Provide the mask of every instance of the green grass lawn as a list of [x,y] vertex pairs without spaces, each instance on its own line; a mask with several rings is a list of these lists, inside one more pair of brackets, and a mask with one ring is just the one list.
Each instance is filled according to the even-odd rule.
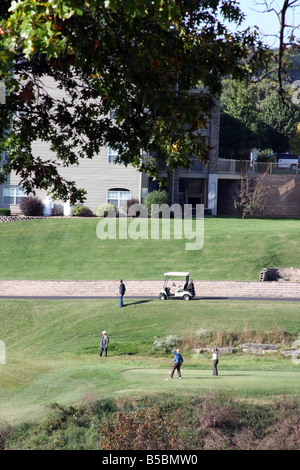
[[[13,423],[40,418],[47,410],[47,404],[53,403],[70,404],[100,399],[104,397],[138,396],[166,393],[196,393],[200,390],[207,391],[218,389],[229,391],[239,397],[254,397],[260,401],[279,394],[297,394],[299,386],[299,365],[293,364],[291,358],[284,358],[279,352],[264,356],[247,355],[239,351],[235,354],[220,357],[220,376],[216,378],[209,375],[211,369],[210,352],[198,355],[183,347],[182,352],[185,359],[183,369],[184,380],[166,380],[172,363],[173,355],[162,350],[155,352],[153,346],[155,338],[175,335],[181,338],[191,338],[197,330],[228,332],[232,330],[242,331],[244,327],[258,331],[272,330],[276,326],[296,339],[300,330],[299,309],[297,302],[267,302],[217,301],[170,302],[162,303],[157,300],[141,302],[127,299],[128,305],[121,310],[115,300],[63,300],[59,301],[15,300],[0,300],[0,336],[6,347],[6,364],[0,364],[0,420]],[[101,333],[103,329],[107,329],[110,339],[108,358],[98,358]]]
[[[256,332],[256,339],[273,332],[278,332],[279,342],[286,340],[282,347],[288,348],[293,340],[298,339],[300,330],[299,302],[273,302],[202,300],[187,302],[160,302],[156,299],[139,301],[126,299],[127,306],[121,310],[118,306],[118,299],[102,300],[69,300],[49,301],[41,300],[0,300],[0,339],[6,345],[6,364],[0,364],[0,421],[16,423],[40,418],[47,410],[47,404],[54,403],[69,404],[97,400],[105,396],[114,397],[183,392],[189,394],[218,389],[229,391],[238,397],[265,400],[279,394],[297,394],[299,386],[299,366],[279,353],[261,356],[243,354],[240,350],[234,355],[223,355],[220,359],[220,378],[210,377],[211,362],[209,353],[197,355],[191,350],[198,332],[212,332],[220,341],[246,331]],[[74,280],[117,280],[121,274],[124,279],[161,279],[166,270],[191,270],[194,280],[257,280],[263,267],[300,267],[300,221],[294,220],[207,218],[204,225],[204,247],[199,251],[185,251],[186,240],[149,239],[101,240],[96,236],[97,219],[52,219],[0,224],[1,279]],[[155,338],[179,337],[184,358],[184,380],[166,380],[172,363],[172,354],[153,350]],[[110,336],[109,358],[98,358],[100,337],[104,328]]]
[[298,248],[300,241],[300,220],[264,219],[204,218],[204,244],[202,250],[185,250],[186,239],[131,240],[100,240],[95,233],[99,219],[87,219],[81,218],[61,219],[51,219],[0,224],[1,279],[78,280],[110,280],[119,279],[121,274],[124,279],[154,279],[162,279],[164,272],[170,270],[190,270],[195,280],[258,280],[260,271],[265,267],[300,267],[300,253]]

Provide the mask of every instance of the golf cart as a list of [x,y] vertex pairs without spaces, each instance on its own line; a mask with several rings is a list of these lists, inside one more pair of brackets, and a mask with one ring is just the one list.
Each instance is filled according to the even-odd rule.
[[[174,299],[178,299],[189,300],[193,298],[195,294],[194,284],[192,280],[193,279],[189,280],[190,272],[164,272],[165,280],[164,285],[162,289],[159,294],[159,300]],[[185,278],[185,283],[176,288],[176,284],[172,281],[170,281],[170,277],[174,277],[172,276],[178,277]],[[170,292],[173,287],[175,288],[175,292]],[[167,285],[170,283],[172,285]]]

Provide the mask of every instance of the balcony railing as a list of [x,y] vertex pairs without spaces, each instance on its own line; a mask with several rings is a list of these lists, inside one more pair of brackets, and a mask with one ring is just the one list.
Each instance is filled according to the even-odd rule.
[[249,160],[243,161],[239,160],[219,159],[218,164],[218,173],[233,174],[253,173],[257,173],[264,174],[262,173],[273,174],[299,174],[300,168],[296,166],[291,168],[287,167],[280,166],[277,162],[270,162],[272,163],[264,162],[254,162]]
[[[289,168],[285,168],[281,166],[274,162],[269,163],[267,162],[254,162],[249,160],[245,160],[223,159],[219,158],[218,163],[218,173],[230,175],[231,174],[235,175],[239,174],[252,173],[265,174],[263,173],[280,175],[287,174],[300,174],[300,167]],[[209,165],[203,162],[194,160],[192,163],[188,171],[190,173],[208,173]]]

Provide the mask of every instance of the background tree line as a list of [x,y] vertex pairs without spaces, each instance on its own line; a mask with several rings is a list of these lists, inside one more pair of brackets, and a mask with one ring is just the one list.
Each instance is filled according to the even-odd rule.
[[[293,103],[292,96],[295,91],[290,81],[284,81],[284,88],[285,96],[284,101],[278,92],[278,81],[272,76],[255,82],[243,82],[227,78],[223,82],[221,101],[220,152],[220,158],[249,159],[251,148],[259,148],[259,157],[262,158],[269,153],[293,152],[300,155],[300,106]],[[298,68],[300,60],[300,53],[293,55],[294,66],[291,70],[290,76],[295,81],[300,79]]]

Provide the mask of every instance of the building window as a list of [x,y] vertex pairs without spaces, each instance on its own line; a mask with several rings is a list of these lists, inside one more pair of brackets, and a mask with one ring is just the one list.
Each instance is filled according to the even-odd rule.
[[[115,163],[116,160],[119,155],[119,154],[118,150],[113,149],[112,147],[108,147],[108,155],[107,160],[108,158],[108,163]],[[124,162],[120,162],[120,165],[124,164],[122,163]]]
[[108,150],[108,163],[115,163],[115,161],[118,156],[118,151],[113,149],[114,148],[109,147]]
[[115,206],[120,208],[125,206],[126,201],[130,199],[131,197],[131,193],[129,190],[121,188],[113,188],[107,191],[107,202],[115,205]]
[[26,196],[26,195],[23,189],[18,186],[5,186],[3,189],[3,204],[6,205],[19,205],[20,203],[21,198]]

